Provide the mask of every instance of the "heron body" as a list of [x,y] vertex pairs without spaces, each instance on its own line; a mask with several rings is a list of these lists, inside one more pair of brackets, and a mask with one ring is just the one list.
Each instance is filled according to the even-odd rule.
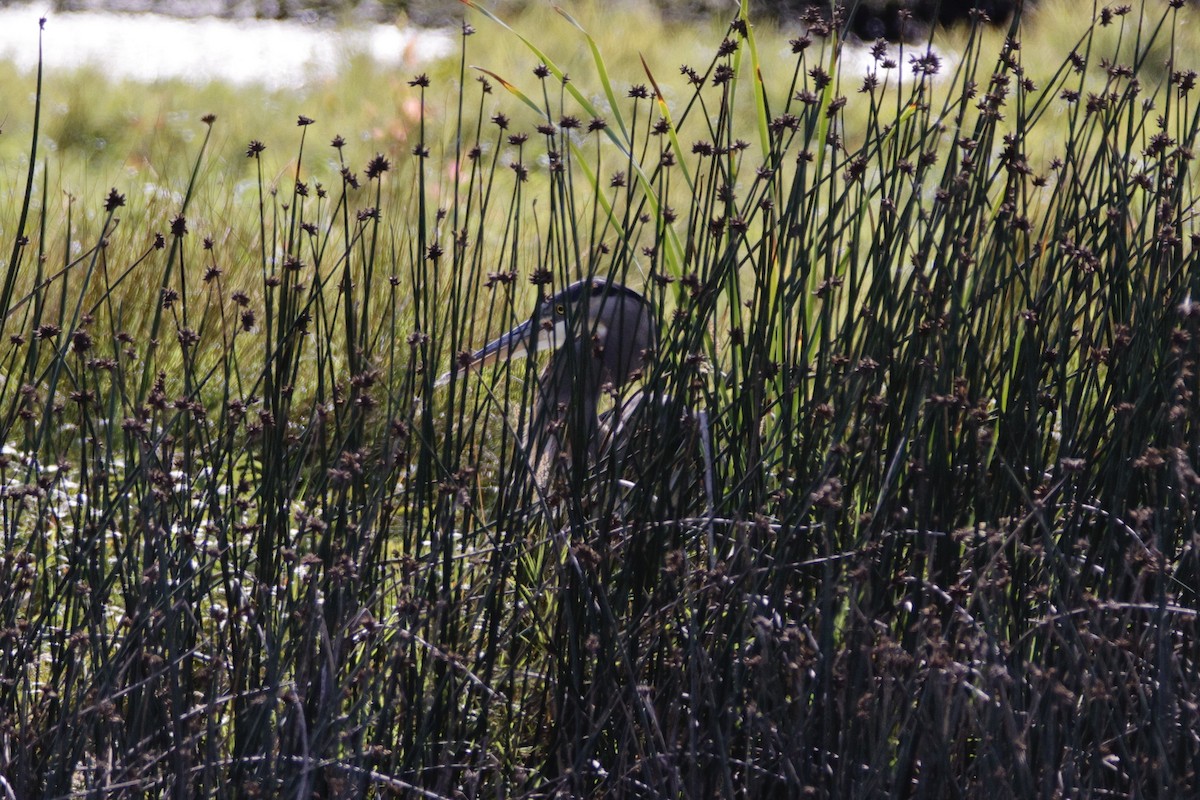
[[[538,477],[543,481],[551,477],[557,463],[593,464],[617,433],[605,428],[598,411],[605,394],[619,399],[624,389],[641,374],[650,352],[657,346],[656,321],[651,305],[641,294],[618,283],[601,279],[578,281],[539,304],[532,317],[470,355],[469,365],[481,365],[500,359],[509,361],[529,353],[550,352],[552,356],[538,379],[538,398],[530,424],[527,446]],[[620,422],[628,413],[624,411],[607,416]]]

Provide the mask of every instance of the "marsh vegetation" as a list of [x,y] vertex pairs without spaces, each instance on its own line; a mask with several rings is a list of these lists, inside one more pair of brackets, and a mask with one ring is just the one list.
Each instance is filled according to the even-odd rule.
[[[1136,9],[1042,3],[1038,18],[939,34],[938,50],[877,42],[864,72],[848,68],[837,23],[813,15],[791,32],[746,19],[674,29],[649,16],[618,31],[599,9],[511,23],[472,5],[456,58],[401,77],[357,61],[344,77],[297,94],[172,83],[92,91],[97,76],[6,75],[29,98],[0,117],[0,442],[0,777],[15,797],[132,796],[708,797],[1177,797],[1195,788],[1200,760],[1197,511],[1200,500],[1200,237],[1196,217],[1196,9],[1151,1]],[[579,459],[539,481],[526,448],[538,358],[475,371],[451,369],[558,289],[597,276],[638,289],[652,305],[658,342],[640,371],[651,441],[630,464]],[[693,446],[703,411],[703,493],[670,483],[678,447]]]

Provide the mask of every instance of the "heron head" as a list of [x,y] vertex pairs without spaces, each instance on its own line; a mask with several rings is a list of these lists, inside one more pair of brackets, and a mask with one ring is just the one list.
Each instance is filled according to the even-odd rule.
[[655,321],[650,304],[641,294],[620,284],[596,278],[577,282],[540,303],[531,318],[492,341],[471,355],[467,366],[481,366],[500,360],[509,361],[541,352],[559,353],[571,348],[581,363],[598,365],[601,379],[621,387],[642,366],[645,353],[656,346]]

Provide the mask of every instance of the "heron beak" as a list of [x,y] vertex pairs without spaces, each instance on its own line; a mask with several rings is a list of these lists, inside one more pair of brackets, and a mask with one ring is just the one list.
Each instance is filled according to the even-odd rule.
[[[530,346],[529,342],[533,326],[532,321],[527,321],[516,326],[506,333],[495,339],[473,353],[467,366],[477,368],[500,360],[509,361],[525,356],[529,352]],[[532,347],[537,350],[543,343],[539,338]]]
[[465,368],[479,368],[498,361],[512,361],[525,357],[531,352],[537,353],[557,349],[566,339],[567,325],[562,319],[547,328],[541,320],[536,327],[532,319],[518,325],[473,353],[464,365],[458,366],[441,376],[435,385],[443,385],[448,382],[453,373]]

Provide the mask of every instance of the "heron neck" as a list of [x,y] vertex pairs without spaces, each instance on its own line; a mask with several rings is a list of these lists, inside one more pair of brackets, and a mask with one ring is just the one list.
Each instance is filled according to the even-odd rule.
[[531,429],[531,451],[538,460],[540,470],[557,460],[560,453],[585,453],[594,458],[597,448],[598,424],[597,408],[601,387],[601,367],[599,360],[579,351],[572,352],[564,349],[555,354],[539,378],[539,398]]

